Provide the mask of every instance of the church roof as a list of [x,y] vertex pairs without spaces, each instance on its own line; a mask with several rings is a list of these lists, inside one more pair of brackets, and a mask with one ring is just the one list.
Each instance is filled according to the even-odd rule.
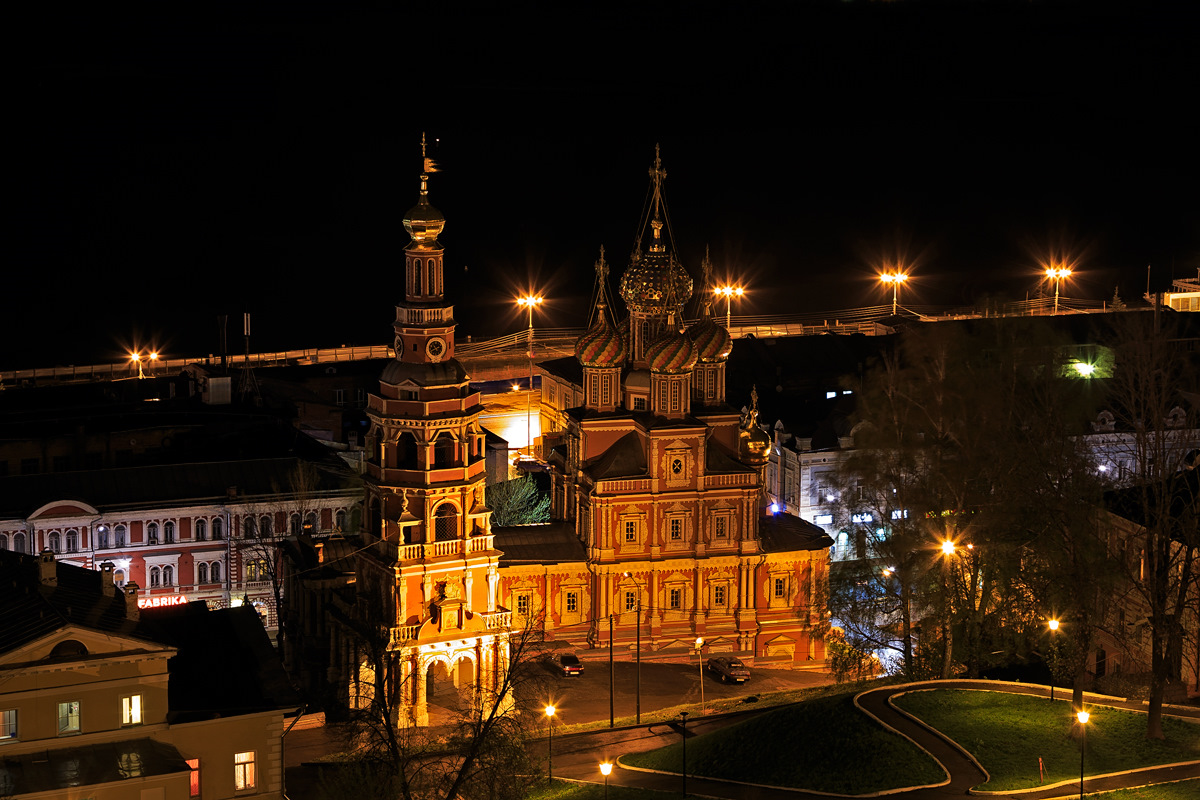
[[705,469],[707,473],[741,473],[754,472],[754,469],[736,460],[710,441],[705,448]]
[[647,462],[641,438],[636,431],[632,431],[610,446],[606,451],[584,470],[594,481],[613,478],[643,476],[647,474]]
[[587,561],[586,548],[575,532],[573,522],[557,522],[545,525],[502,527],[492,527],[496,549],[501,550],[500,568],[524,564],[551,564]]
[[582,386],[583,382],[582,366],[577,358],[573,355],[560,358],[537,362],[536,366],[540,368],[551,376],[565,380],[575,386]]
[[826,549],[833,545],[833,540],[822,528],[790,514],[782,513],[759,517],[759,537],[764,551],[768,553],[795,551],[813,551]]

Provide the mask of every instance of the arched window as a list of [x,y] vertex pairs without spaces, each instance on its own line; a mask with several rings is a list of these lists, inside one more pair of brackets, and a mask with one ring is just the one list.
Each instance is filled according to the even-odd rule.
[[258,529],[259,535],[265,538],[273,535],[273,523],[272,516],[268,515],[260,516]]
[[65,540],[65,548],[67,553],[73,553],[78,551],[79,543],[79,535],[77,530],[71,530],[66,533]]
[[314,511],[309,511],[305,518],[304,532],[310,534],[314,534],[318,532],[318,514]]
[[150,587],[156,587],[160,586],[161,576],[161,570],[157,567],[152,567],[150,571]]
[[163,523],[163,531],[164,543],[171,544],[175,543],[175,523],[172,521],[167,521]]
[[152,545],[159,544],[159,524],[152,522],[146,526],[147,536],[147,543]]
[[61,541],[60,534],[56,531],[50,533],[48,537],[48,548],[56,553],[61,552]]
[[8,550],[9,542],[7,534],[0,534],[0,550]]
[[248,516],[243,519],[243,537],[246,539],[253,539],[257,538],[257,526],[255,518],[252,516]]
[[452,466],[454,461],[454,453],[455,441],[449,432],[444,431],[436,437],[434,444],[434,468],[443,468]]
[[197,541],[205,541],[207,538],[207,521],[204,519],[196,519],[194,527],[194,539]]
[[435,259],[429,259],[427,263],[428,271],[427,290],[429,294],[434,295],[438,293],[436,284]]
[[415,262],[413,271],[414,281],[413,291],[414,295],[418,295],[422,294],[422,275],[423,265],[421,260],[417,259]]
[[197,566],[197,583],[202,584],[208,583],[208,564],[204,562],[200,562]]
[[301,532],[301,516],[297,513],[290,516],[290,534],[298,536]]
[[458,522],[457,511],[454,505],[450,503],[444,503],[436,509],[434,516],[435,541],[443,541],[458,538]]
[[212,521],[212,536],[213,540],[221,540],[223,537],[223,519],[220,517],[215,517]]
[[116,525],[113,531],[114,535],[114,546],[118,548],[122,548],[126,546],[126,539],[127,529],[125,525]]
[[109,547],[109,532],[107,526],[99,526],[96,531],[97,535],[97,547],[101,549],[105,549]]
[[26,553],[25,542],[26,537],[24,533],[16,533],[13,537],[13,550],[18,553]]
[[346,512],[343,510],[338,510],[335,514],[335,529],[338,531],[344,531],[346,522]]
[[166,566],[162,568],[162,579],[164,587],[173,585],[174,569],[170,566]]
[[221,582],[221,562],[212,562],[210,566],[210,576],[211,582],[216,583]]
[[414,470],[420,468],[418,460],[418,448],[416,438],[411,432],[405,431],[398,437],[395,455],[395,468]]

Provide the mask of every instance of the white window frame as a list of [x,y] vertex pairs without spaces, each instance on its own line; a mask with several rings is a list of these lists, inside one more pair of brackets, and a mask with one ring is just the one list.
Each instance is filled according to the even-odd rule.
[[240,792],[254,790],[256,786],[256,751],[246,751],[234,754],[234,778],[235,790]]
[[139,693],[122,697],[121,701],[122,705],[122,726],[135,726],[143,724],[144,718],[143,696]]
[[81,700],[71,700],[57,703],[57,728],[59,736],[74,735],[81,732]]
[[18,727],[19,715],[18,709],[13,708],[0,710],[0,741],[18,740],[19,736],[19,729]]

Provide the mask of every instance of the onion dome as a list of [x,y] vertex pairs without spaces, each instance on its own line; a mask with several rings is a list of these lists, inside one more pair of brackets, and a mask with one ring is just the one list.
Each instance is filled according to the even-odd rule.
[[741,461],[747,465],[756,468],[762,468],[768,463],[770,455],[771,439],[758,424],[758,410],[757,403],[758,397],[756,388],[752,388],[752,404],[739,431],[739,456]]
[[656,341],[646,352],[646,359],[652,372],[677,374],[687,372],[693,369],[697,360],[696,350],[690,339],[682,333],[671,331]]
[[708,363],[725,360],[731,352],[731,337],[725,328],[714,321],[707,313],[704,318],[695,323],[688,329],[687,334],[694,344],[699,361]]
[[414,243],[436,247],[438,237],[445,225],[445,219],[441,212],[428,203],[426,176],[422,175],[420,200],[417,205],[412,208],[404,215],[403,222],[404,227]]
[[671,310],[687,301],[692,296],[693,280],[680,263],[668,252],[653,249],[648,252],[636,255],[632,262],[622,275],[619,286],[620,294],[628,306],[648,310],[656,309]]
[[583,367],[608,368],[619,367],[624,364],[628,351],[626,343],[616,326],[611,323],[601,303],[595,324],[577,340],[575,347],[575,356]]

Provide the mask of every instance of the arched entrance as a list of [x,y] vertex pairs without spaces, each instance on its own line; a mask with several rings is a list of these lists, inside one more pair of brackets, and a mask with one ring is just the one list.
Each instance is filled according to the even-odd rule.
[[462,655],[452,662],[446,659],[439,658],[428,665],[425,674],[425,697],[428,715],[428,725],[433,726],[454,724],[469,710],[474,699],[474,690],[476,667],[473,659],[466,655]]

